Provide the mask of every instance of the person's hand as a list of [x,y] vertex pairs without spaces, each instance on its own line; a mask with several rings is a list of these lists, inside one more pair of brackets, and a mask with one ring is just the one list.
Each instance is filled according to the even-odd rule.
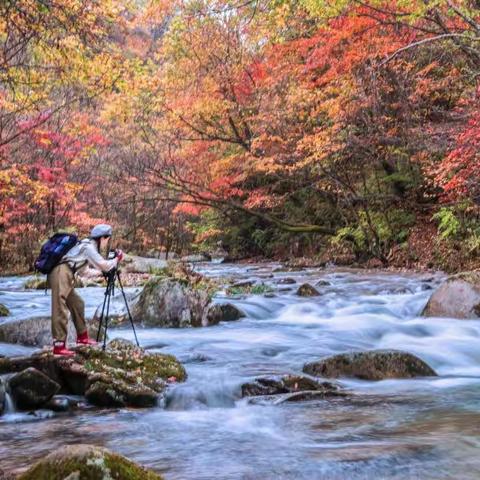
[[122,261],[124,257],[124,254],[122,250],[121,249],[117,249],[116,252],[116,256],[118,263]]

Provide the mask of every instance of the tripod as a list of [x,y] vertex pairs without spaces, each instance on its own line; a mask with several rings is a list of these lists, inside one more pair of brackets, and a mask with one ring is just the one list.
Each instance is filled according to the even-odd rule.
[[118,268],[114,268],[104,274],[107,281],[107,286],[105,291],[101,314],[96,339],[98,343],[100,340],[102,326],[104,327],[103,338],[103,343],[102,350],[105,350],[106,346],[107,333],[109,321],[110,307],[111,296],[115,294],[115,281],[118,280],[118,285],[122,294],[125,304],[128,316],[134,335],[137,347],[139,343],[137,336],[135,327],[123,286]]

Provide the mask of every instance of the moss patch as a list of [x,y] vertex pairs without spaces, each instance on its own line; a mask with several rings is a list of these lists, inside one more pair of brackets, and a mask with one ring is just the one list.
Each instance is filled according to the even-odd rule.
[[49,455],[20,476],[17,480],[64,480],[68,478],[77,478],[81,480],[162,480],[161,476],[136,464],[125,458],[101,448],[83,445],[65,447],[59,451]]
[[4,317],[10,315],[10,312],[8,308],[4,305],[0,303],[0,317]]
[[85,359],[84,366],[88,372],[102,375],[134,385],[143,384],[156,391],[162,391],[164,386],[158,379],[165,380],[173,376],[179,381],[185,381],[187,372],[174,356],[160,353],[147,353],[142,349],[120,340],[112,340],[105,352],[97,348],[87,348],[77,350]]

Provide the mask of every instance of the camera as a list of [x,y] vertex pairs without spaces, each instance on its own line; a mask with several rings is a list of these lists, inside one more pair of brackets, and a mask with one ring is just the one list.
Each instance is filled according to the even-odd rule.
[[109,250],[109,251],[107,255],[107,259],[110,260],[111,260],[117,257],[118,253],[117,250]]

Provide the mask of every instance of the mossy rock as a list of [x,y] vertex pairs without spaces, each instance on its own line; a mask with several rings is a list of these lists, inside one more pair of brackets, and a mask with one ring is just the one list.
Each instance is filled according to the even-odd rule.
[[437,376],[434,370],[422,360],[411,353],[394,350],[374,350],[370,351],[346,353],[324,358],[317,361],[305,364],[303,368],[303,372],[313,376],[329,378],[351,377],[366,380],[378,380],[400,378],[409,378],[433,376]]
[[179,381],[184,381],[186,377],[186,372],[184,368],[173,355],[154,353],[147,353],[141,348],[123,339],[113,339],[108,345],[105,351],[98,348],[81,347],[76,349],[85,360],[84,367],[89,372],[97,374],[103,374],[111,378],[123,381],[129,384],[142,384],[156,391],[164,390],[164,384],[162,380],[166,380],[171,377],[175,377]]
[[92,404],[100,406],[123,406],[143,408],[156,405],[165,393],[168,380],[185,381],[187,372],[174,356],[157,353],[149,353],[125,340],[119,339],[109,343],[104,352],[100,347],[80,346],[75,348],[76,355],[72,357],[64,357],[54,356],[49,350],[35,353],[29,357],[11,357],[7,359],[0,359],[0,374],[18,372],[30,367],[34,367],[61,385],[62,392],[77,395],[85,395]]
[[55,451],[39,461],[27,471],[18,477],[19,480],[73,480],[163,480],[161,476],[136,464],[124,457],[99,447],[87,445],[70,445]]
[[5,305],[0,303],[0,317],[5,317],[10,315],[10,311],[9,310]]
[[307,283],[303,283],[298,289],[296,293],[298,296],[305,297],[310,297],[319,296],[320,292],[311,285]]

